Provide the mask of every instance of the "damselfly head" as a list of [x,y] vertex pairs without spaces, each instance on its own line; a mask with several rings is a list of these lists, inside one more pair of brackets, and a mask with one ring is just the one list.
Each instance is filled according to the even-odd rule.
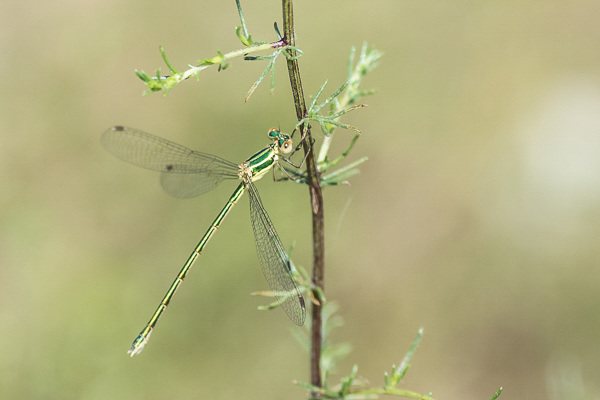
[[277,142],[277,146],[281,152],[286,154],[291,152],[293,150],[292,141],[289,135],[283,133],[277,128],[271,128],[268,132],[268,136],[273,140]]

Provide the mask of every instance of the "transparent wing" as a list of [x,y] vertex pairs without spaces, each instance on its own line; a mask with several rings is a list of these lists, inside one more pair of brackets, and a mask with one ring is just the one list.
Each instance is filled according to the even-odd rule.
[[182,198],[190,198],[198,196],[211,190],[217,186],[222,180],[227,178],[222,175],[216,174],[210,172],[190,173],[184,173],[180,174],[163,172],[160,178],[160,182],[162,187],[165,192],[175,197]]
[[249,194],[251,219],[255,238],[258,255],[264,275],[271,290],[289,318],[298,325],[303,325],[306,313],[304,300],[292,276],[289,259],[272,223],[263,206],[257,190],[252,182],[247,182],[246,186]]
[[104,132],[101,139],[102,146],[112,154],[121,159],[132,164],[148,169],[161,172],[161,185],[167,193],[176,197],[190,198],[201,194],[212,189],[225,179],[238,179],[238,165],[216,156],[194,151],[172,142],[135,129],[121,126],[116,126]]

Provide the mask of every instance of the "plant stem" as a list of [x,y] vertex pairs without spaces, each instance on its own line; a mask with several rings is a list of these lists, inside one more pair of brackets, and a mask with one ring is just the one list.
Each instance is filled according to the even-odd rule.
[[[307,173],[308,183],[311,200],[313,235],[313,270],[312,285],[324,290],[324,215],[322,190],[314,155],[309,124],[302,124],[300,128],[304,139],[303,144],[304,151],[307,156]],[[320,362],[322,347],[322,301],[319,297],[318,292],[314,291],[317,302],[312,302],[311,347],[310,367],[311,375],[311,384],[317,387],[322,387],[322,378]],[[298,60],[294,57],[288,57],[287,64],[298,122],[308,115],[301,81]],[[284,40],[288,45],[295,47],[295,36],[292,0],[282,0]],[[316,391],[311,394],[315,398],[321,397]]]

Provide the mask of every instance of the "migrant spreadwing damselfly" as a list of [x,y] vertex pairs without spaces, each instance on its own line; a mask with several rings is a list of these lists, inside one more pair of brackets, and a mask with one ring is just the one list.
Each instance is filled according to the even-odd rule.
[[214,188],[224,179],[237,179],[242,180],[197,245],[183,266],[145,327],[136,338],[128,352],[132,357],[143,350],[158,320],[163,313],[194,263],[229,212],[246,191],[249,195],[251,221],[256,243],[257,251],[264,275],[278,302],[292,321],[298,325],[303,325],[306,313],[304,300],[294,280],[289,258],[262,203],[257,190],[253,182],[263,177],[276,163],[279,167],[280,152],[286,154],[292,152],[292,141],[289,135],[285,134],[274,127],[267,132],[272,144],[256,153],[239,165],[215,156],[190,150],[185,147],[138,130],[121,126],[116,126],[103,133],[101,141],[105,149],[117,157],[132,164],[148,169],[161,172],[160,182],[164,190],[170,195],[181,198],[191,198],[202,194]]

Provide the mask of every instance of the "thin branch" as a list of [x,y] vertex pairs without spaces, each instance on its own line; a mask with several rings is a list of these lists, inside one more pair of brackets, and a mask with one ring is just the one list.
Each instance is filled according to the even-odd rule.
[[[324,289],[324,221],[323,198],[316,162],[312,146],[308,145],[312,142],[310,125],[304,123],[299,127],[302,134],[304,151],[306,155],[308,184],[311,200],[313,235],[313,269],[312,284],[321,290],[313,292],[318,301],[312,303],[311,346],[311,358],[310,362],[311,378],[311,384],[316,387],[322,387],[322,376],[320,363],[322,348],[322,306],[323,302],[319,295]],[[300,74],[298,61],[294,50],[288,50],[291,56],[286,59],[298,122],[307,117],[307,109]],[[295,47],[294,17],[292,0],[282,0],[284,41],[288,46]],[[313,390],[313,396],[319,398],[320,394]]]

